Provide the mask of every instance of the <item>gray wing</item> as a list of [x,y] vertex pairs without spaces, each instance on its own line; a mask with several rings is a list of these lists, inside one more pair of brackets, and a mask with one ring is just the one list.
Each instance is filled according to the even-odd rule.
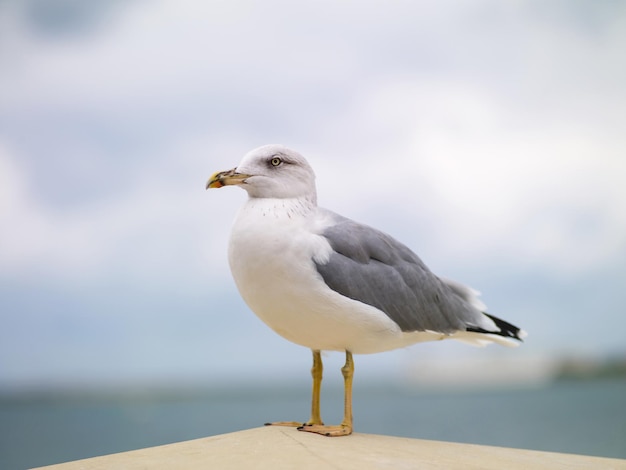
[[407,247],[384,233],[333,213],[337,223],[325,229],[322,234],[329,242],[333,250],[327,264],[316,263],[317,270],[329,287],[342,295],[375,307],[387,314],[404,332],[429,330],[447,334],[461,330],[486,328],[493,325],[484,314],[472,306],[463,295],[431,272],[415,253]]

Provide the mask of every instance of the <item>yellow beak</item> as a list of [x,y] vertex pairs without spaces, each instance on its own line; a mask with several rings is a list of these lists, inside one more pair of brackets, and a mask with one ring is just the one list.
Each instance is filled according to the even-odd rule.
[[224,186],[231,185],[239,185],[245,183],[245,180],[251,176],[251,175],[236,172],[236,168],[230,170],[219,172],[214,173],[208,180],[206,184],[206,189],[213,188],[220,188]]

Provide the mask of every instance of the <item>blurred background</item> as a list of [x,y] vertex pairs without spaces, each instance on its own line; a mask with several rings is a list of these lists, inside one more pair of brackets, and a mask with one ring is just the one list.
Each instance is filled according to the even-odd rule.
[[[210,173],[235,167],[245,152],[266,143],[282,143],[304,154],[317,172],[319,204],[393,235],[417,252],[433,271],[480,289],[490,312],[526,329],[530,335],[520,348],[474,348],[452,342],[426,344],[382,354],[356,357],[355,406],[356,431],[626,458],[626,53],[626,3],[606,0],[552,1],[337,1],[5,0],[0,3],[0,465],[3,469],[42,465],[248,428],[273,420],[308,419],[310,352],[275,335],[242,304],[225,259],[230,225],[246,194],[238,189],[205,192],[204,185]],[[324,408],[327,423],[341,419],[341,353],[327,355]]]

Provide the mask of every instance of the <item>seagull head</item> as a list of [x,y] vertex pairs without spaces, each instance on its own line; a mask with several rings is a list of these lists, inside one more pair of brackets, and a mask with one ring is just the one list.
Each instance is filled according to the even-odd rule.
[[250,197],[257,198],[298,198],[305,197],[315,199],[315,173],[304,157],[298,153],[281,145],[264,145],[247,153],[238,166],[230,170],[213,173],[206,185],[206,189],[234,185],[240,186],[247,191]]

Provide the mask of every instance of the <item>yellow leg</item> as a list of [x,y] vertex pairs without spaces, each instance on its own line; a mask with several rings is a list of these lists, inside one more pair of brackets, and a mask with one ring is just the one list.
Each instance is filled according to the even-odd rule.
[[313,365],[311,371],[312,378],[313,380],[312,393],[311,416],[309,421],[305,423],[299,422],[293,422],[289,421],[285,422],[279,422],[265,423],[266,426],[271,425],[298,427],[317,425],[324,425],[321,418],[320,405],[321,385],[323,373],[323,366],[320,350],[312,350],[313,356]]
[[348,351],[346,351],[346,362],[344,366],[341,370],[344,378],[344,417],[341,426],[350,430],[347,434],[352,434],[353,421],[352,404],[352,388],[354,369],[354,364],[352,354]]
[[311,415],[310,419],[305,425],[323,425],[321,417],[320,405],[321,385],[323,373],[323,366],[320,350],[313,350],[313,365],[311,370],[312,380],[313,378],[312,394]]
[[[346,363],[341,369],[344,380],[344,417],[340,425],[328,426],[322,424],[320,419],[320,424],[308,423],[298,428],[298,430],[316,433],[326,436],[333,437],[351,435],[353,428],[352,401],[352,385],[354,369],[354,365],[352,355],[349,351],[346,351]],[[314,400],[315,398],[315,379],[314,381]],[[320,384],[321,382],[321,371],[320,373]],[[317,408],[319,412],[319,401]],[[312,406],[315,407],[315,402]],[[315,351],[314,356],[315,359]]]

